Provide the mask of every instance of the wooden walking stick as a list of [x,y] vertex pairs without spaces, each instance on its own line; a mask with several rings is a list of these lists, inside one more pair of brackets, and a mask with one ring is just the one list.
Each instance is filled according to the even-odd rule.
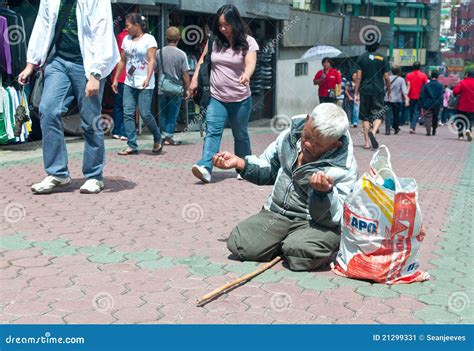
[[215,297],[223,293],[229,289],[237,286],[245,282],[262,273],[270,268],[279,262],[282,258],[278,256],[268,263],[262,266],[255,271],[237,279],[228,283],[221,287],[216,289],[200,298],[197,302],[197,306],[201,305]]

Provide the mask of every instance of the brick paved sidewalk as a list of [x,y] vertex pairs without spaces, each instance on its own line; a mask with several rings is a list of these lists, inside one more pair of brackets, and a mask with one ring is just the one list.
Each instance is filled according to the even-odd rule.
[[[474,224],[474,151],[471,143],[458,142],[445,126],[436,137],[403,133],[397,136],[380,135],[379,140],[390,147],[394,168],[399,176],[416,177],[420,190],[420,201],[427,233],[421,252],[421,267],[433,275],[429,282],[390,287],[337,277],[326,268],[317,272],[301,273],[292,272],[280,264],[243,286],[200,308],[194,306],[197,298],[230,280],[254,270],[257,265],[230,260],[225,241],[232,227],[238,222],[259,210],[271,189],[236,180],[234,172],[215,171],[212,185],[200,185],[190,172],[190,167],[200,156],[201,142],[196,132],[183,136],[184,145],[166,148],[163,155],[157,156],[147,151],[152,145],[149,136],[142,136],[140,143],[146,150],[138,156],[120,157],[115,154],[124,144],[117,141],[107,140],[106,190],[100,196],[80,195],[82,142],[75,141],[68,144],[73,182],[64,192],[41,196],[32,196],[29,186],[43,177],[41,153],[32,143],[27,151],[0,150],[0,179],[3,187],[0,195],[1,243],[0,320],[5,323],[473,323],[472,235]],[[251,135],[254,152],[260,153],[276,136],[269,128],[252,128]],[[360,172],[367,170],[371,152],[363,150],[360,129],[352,129]],[[233,150],[232,138],[226,130],[222,149]]]

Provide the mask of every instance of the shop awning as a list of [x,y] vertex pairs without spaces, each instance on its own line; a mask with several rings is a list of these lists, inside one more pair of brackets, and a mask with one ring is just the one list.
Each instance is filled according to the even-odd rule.
[[415,8],[419,8],[423,9],[427,7],[425,4],[417,3],[405,3],[404,7]]
[[359,5],[361,4],[361,0],[332,0],[330,1],[334,4],[350,4]]
[[388,1],[390,0],[383,1],[384,0],[380,1],[373,1],[372,0],[371,5],[381,6],[390,7],[397,7],[397,2],[393,1]]
[[423,32],[423,26],[417,25],[397,25],[396,27],[395,25],[395,30],[399,32]]
[[241,15],[248,18],[262,18],[274,20],[286,20],[290,19],[290,7],[288,3],[284,3],[280,4],[270,0],[261,1],[247,0],[232,0],[228,1],[224,0],[180,0],[180,9],[184,11],[212,14],[216,13],[217,9],[226,4],[233,4],[238,7]]
[[153,6],[159,4],[179,5],[180,0],[111,0],[112,3],[122,3],[138,5],[151,5]]

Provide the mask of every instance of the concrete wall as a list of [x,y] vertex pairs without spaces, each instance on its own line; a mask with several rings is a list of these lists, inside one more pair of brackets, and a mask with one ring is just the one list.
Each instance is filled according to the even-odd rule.
[[428,34],[428,41],[427,50],[429,51],[440,52],[440,33],[441,19],[440,17],[441,5],[439,2],[435,7],[431,9],[428,13],[430,25],[430,31]]
[[184,11],[207,13],[215,13],[218,8],[226,4],[233,4],[238,7],[239,11],[243,17],[257,17],[259,16],[268,17],[272,19],[276,19],[285,20],[289,18],[290,5],[290,1],[286,0],[259,0],[261,1],[253,0],[181,0],[180,9]]
[[295,63],[300,62],[299,58],[301,55],[300,49],[284,48],[280,48],[280,58],[277,63],[276,102],[276,114],[282,114],[290,117],[295,114],[306,113],[310,112],[318,104],[317,87],[313,85],[313,78],[317,71],[322,68],[320,60],[308,62],[308,76],[303,76],[295,77]]
[[298,18],[291,27],[291,29],[285,32],[281,45],[284,47],[311,47],[317,45],[328,45],[337,46],[341,45],[343,26],[343,17],[341,16],[329,14],[325,14],[318,12],[308,12],[292,9],[290,11],[290,18]]

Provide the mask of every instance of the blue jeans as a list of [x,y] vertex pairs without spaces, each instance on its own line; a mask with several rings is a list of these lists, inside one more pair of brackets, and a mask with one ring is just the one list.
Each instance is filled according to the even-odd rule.
[[250,97],[240,102],[225,103],[217,100],[218,99],[211,98],[207,111],[206,118],[206,135],[204,142],[201,160],[196,163],[200,166],[203,166],[211,172],[213,167],[212,162],[212,158],[219,150],[223,132],[226,124],[227,118],[229,118],[234,138],[234,151],[236,155],[242,158],[251,154],[251,150],[250,141],[247,128],[252,106],[252,98]]
[[183,98],[182,96],[176,96],[166,95],[162,94],[164,95],[159,95],[160,115],[160,119],[163,130],[163,134],[165,137],[172,138],[174,134],[176,126],[178,116]]
[[421,105],[420,100],[410,100],[410,107],[409,105],[410,113],[410,129],[414,130],[416,129],[416,125],[420,116],[421,112]]
[[358,125],[359,121],[359,104],[352,102],[353,104],[351,118],[352,116],[352,125]]
[[118,83],[118,94],[114,94],[113,111],[113,115],[114,127],[112,133],[114,135],[118,135],[123,136],[125,135],[123,119],[123,99],[124,83]]
[[448,123],[449,120],[454,113],[454,110],[446,107],[444,107],[442,112],[441,121],[444,124]]
[[103,179],[104,157],[104,132],[98,127],[101,116],[101,106],[102,96],[105,84],[105,78],[100,81],[99,96],[85,97],[85,91],[87,80],[83,66],[55,57],[46,67],[45,71],[43,92],[39,108],[43,138],[43,158],[45,170],[48,175],[62,177],[69,176],[67,151],[61,117],[65,113],[75,97],[79,104],[81,120],[81,126],[85,140],[82,171],[86,179]]
[[136,150],[138,149],[135,117],[136,107],[139,107],[140,114],[153,136],[155,143],[161,143],[162,137],[156,121],[151,111],[151,106],[154,89],[138,89],[125,85],[124,88],[123,102],[124,110],[124,117],[125,133],[128,140],[128,145],[131,149]]

